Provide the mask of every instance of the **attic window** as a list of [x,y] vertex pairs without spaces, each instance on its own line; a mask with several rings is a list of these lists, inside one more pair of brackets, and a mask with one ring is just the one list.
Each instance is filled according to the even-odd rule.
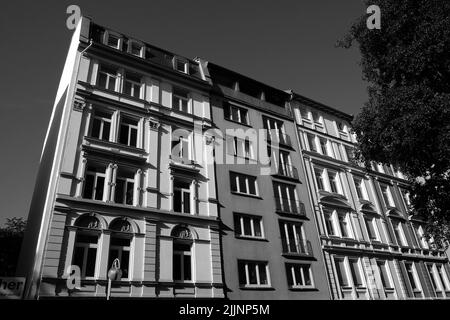
[[175,57],[174,60],[174,68],[178,71],[188,74],[188,66],[189,66],[187,61],[180,59]]
[[143,56],[144,48],[144,46],[136,41],[130,40],[129,42],[128,49],[129,53],[136,56],[141,57]]
[[104,43],[109,46],[116,49],[121,50],[122,43],[122,39],[120,35],[118,34],[112,33],[108,31],[105,31],[105,34]]

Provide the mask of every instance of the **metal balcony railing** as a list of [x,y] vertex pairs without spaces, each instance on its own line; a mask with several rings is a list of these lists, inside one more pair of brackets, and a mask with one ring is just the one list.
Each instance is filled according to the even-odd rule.
[[305,206],[302,202],[290,199],[284,198],[275,198],[276,206],[276,211],[280,213],[295,214],[295,215],[306,216]]
[[313,254],[312,247],[310,241],[301,239],[297,239],[297,242],[291,241],[293,243],[288,243],[285,238],[284,240],[283,238],[283,254],[305,255],[307,255],[312,256]]
[[297,168],[294,166],[288,165],[284,164],[286,165],[280,165],[278,168],[277,174],[281,176],[282,176],[294,179],[299,179]]

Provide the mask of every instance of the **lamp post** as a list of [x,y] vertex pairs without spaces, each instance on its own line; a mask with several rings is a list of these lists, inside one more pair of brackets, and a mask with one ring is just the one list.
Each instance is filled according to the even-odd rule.
[[110,298],[111,292],[111,287],[112,281],[119,281],[121,280],[122,272],[120,268],[120,261],[117,257],[113,262],[108,272],[108,281],[107,296],[107,300],[111,299]]

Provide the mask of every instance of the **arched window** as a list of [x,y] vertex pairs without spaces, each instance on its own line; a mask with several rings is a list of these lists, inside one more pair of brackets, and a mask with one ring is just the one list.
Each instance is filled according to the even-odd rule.
[[72,263],[80,268],[82,278],[95,277],[96,262],[98,243],[100,233],[98,231],[101,225],[99,220],[95,216],[87,215],[82,216],[76,221],[75,226],[79,228],[76,234]]
[[130,223],[127,219],[123,218],[119,218],[115,220],[110,224],[111,235],[110,244],[108,263],[108,268],[110,267],[115,259],[118,258],[120,262],[120,267],[122,271],[122,279],[128,279],[129,277],[130,257],[131,243],[133,235],[133,229]]
[[187,227],[178,226],[173,229],[172,233],[173,241],[173,281],[192,281],[192,233]]

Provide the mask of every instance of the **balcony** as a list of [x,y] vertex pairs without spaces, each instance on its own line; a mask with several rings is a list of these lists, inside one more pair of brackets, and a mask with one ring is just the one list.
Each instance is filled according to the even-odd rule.
[[299,177],[297,169],[295,166],[287,165],[280,165],[278,168],[276,173],[274,174],[281,177],[290,179],[295,180],[299,180]]
[[275,134],[272,134],[272,130],[268,132],[267,139],[268,142],[272,141],[276,142],[281,145],[284,146],[291,148],[292,147],[292,143],[289,135],[283,133],[279,131]]
[[283,255],[298,256],[313,256],[313,252],[312,247],[310,241],[301,239],[297,239],[297,243],[288,243],[284,238],[282,242],[283,250]]
[[276,206],[276,210],[278,213],[285,214],[297,215],[298,216],[306,217],[306,213],[304,204],[302,202],[285,198],[275,198]]

